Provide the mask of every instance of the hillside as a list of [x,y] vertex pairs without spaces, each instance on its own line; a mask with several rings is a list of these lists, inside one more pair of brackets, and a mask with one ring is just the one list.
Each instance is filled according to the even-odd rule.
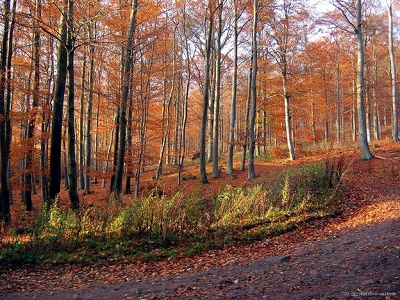
[[[209,251],[191,257],[179,256],[159,261],[127,263],[115,262],[87,265],[67,265],[47,267],[33,267],[0,271],[0,299],[102,299],[205,299],[262,299],[400,299],[400,181],[399,145],[388,144],[372,149],[376,158],[370,161],[359,161],[357,152],[346,154],[348,170],[344,179],[348,190],[340,216],[318,219],[302,224],[296,229],[275,237],[269,237],[250,244]],[[202,187],[212,193],[219,190],[221,185],[234,182],[246,185],[245,173],[238,173],[234,179],[223,176]],[[283,168],[288,162],[281,161],[273,163],[257,163],[258,174],[269,174],[273,168]],[[96,190],[90,199],[102,201],[101,191]],[[165,188],[173,189],[173,184],[164,183]],[[302,160],[319,160],[321,156]]]

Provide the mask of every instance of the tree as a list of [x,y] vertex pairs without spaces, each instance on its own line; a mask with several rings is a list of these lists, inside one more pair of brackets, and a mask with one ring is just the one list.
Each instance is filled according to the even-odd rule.
[[77,191],[77,168],[75,148],[75,108],[74,104],[75,100],[74,59],[75,48],[74,41],[74,0],[69,0],[68,3],[68,21],[67,19],[68,27],[67,41],[68,63],[67,67],[68,73],[68,81],[69,85],[68,90],[68,162],[69,196],[71,203],[72,210],[79,210],[79,199]]
[[8,178],[9,162],[11,138],[10,110],[11,102],[11,98],[9,86],[11,77],[11,63],[12,51],[11,47],[14,27],[12,21],[10,7],[10,0],[6,0],[4,3],[4,30],[1,48],[0,73],[0,152],[1,155],[0,196],[1,205],[0,210],[0,221],[3,221],[7,225],[11,223],[10,203],[11,191],[9,185]]
[[275,9],[268,20],[268,32],[270,47],[270,53],[278,65],[281,77],[282,87],[282,91],[284,102],[284,113],[286,133],[286,139],[289,152],[289,158],[294,161],[295,158],[295,152],[293,138],[291,103],[292,94],[289,90],[290,63],[291,59],[297,49],[300,41],[301,35],[300,27],[307,15],[303,7],[304,3],[299,1],[293,1],[284,0],[275,2]]
[[388,22],[388,34],[389,46],[388,44],[389,49],[390,65],[391,85],[392,99],[392,136],[394,143],[399,141],[398,117],[397,90],[397,82],[396,84],[397,76],[396,61],[395,57],[394,48],[393,25],[393,0],[385,0],[387,8]]
[[63,117],[64,95],[66,86],[68,55],[66,47],[68,35],[67,28],[67,21],[66,17],[68,14],[68,0],[64,0],[60,23],[60,35],[58,44],[57,61],[57,72],[55,86],[53,109],[52,119],[51,134],[50,163],[49,199],[45,199],[48,206],[51,205],[58,195],[60,191],[61,175],[61,151],[62,133]]
[[228,141],[228,149],[227,170],[227,174],[233,174],[233,163],[234,143],[235,135],[236,113],[237,91],[238,62],[238,17],[239,19],[238,10],[238,5],[237,0],[234,0],[234,5],[233,36],[234,40],[233,43],[233,61],[232,84],[232,88],[230,121]]
[[[96,27],[96,23],[89,22],[88,27],[88,34],[89,44],[88,48],[89,52],[89,59],[88,82],[88,100],[86,114],[87,118],[86,125],[86,138],[85,153],[86,157],[85,162],[84,186],[84,194],[91,194],[90,185],[90,175],[92,152],[92,140],[91,136],[92,112],[94,88],[94,62],[95,50],[93,36],[94,32],[93,32]],[[84,92],[82,90],[82,95]]]
[[28,122],[26,137],[26,162],[25,164],[26,172],[23,179],[24,183],[22,194],[23,202],[27,211],[33,210],[32,198],[33,182],[33,172],[32,167],[33,167],[34,131],[39,103],[40,83],[40,37],[41,37],[39,24],[38,24],[41,17],[41,0],[35,0],[34,21],[34,31],[32,41],[32,60],[34,72],[32,100],[32,105],[30,115]]
[[206,168],[206,139],[207,119],[207,115],[209,100],[210,76],[211,45],[212,40],[213,16],[214,13],[211,6],[211,0],[210,0],[207,7],[208,14],[207,18],[208,18],[206,45],[205,60],[206,58],[205,67],[205,75],[203,91],[203,100],[201,129],[200,142],[200,182],[204,184],[208,183]]
[[257,60],[258,56],[257,47],[257,36],[258,14],[258,0],[253,0],[253,15],[252,38],[252,58],[251,93],[251,114],[249,132],[250,140],[249,150],[248,171],[248,179],[250,180],[256,178],[254,162],[255,142],[255,122],[257,111]]
[[212,146],[212,166],[213,164],[212,173],[212,178],[219,178],[219,164],[218,166],[219,158],[219,119],[220,113],[221,91],[221,48],[222,22],[223,0],[219,0],[218,7],[218,16],[217,39],[216,51],[215,66],[215,99],[214,104],[213,123]]
[[359,145],[361,152],[361,159],[368,160],[373,158],[368,145],[366,120],[364,98],[365,94],[364,79],[365,53],[364,46],[362,14],[362,0],[355,0],[355,6],[344,1],[336,0],[332,3],[340,12],[352,29],[356,36],[357,40],[357,59],[356,74],[357,72],[356,81],[356,98],[358,122],[359,138]]
[[120,194],[122,190],[122,180],[124,168],[125,153],[126,145],[126,127],[127,121],[126,116],[127,106],[130,89],[131,79],[131,75],[133,64],[133,58],[134,36],[136,28],[138,4],[138,0],[134,0],[132,3],[131,8],[129,28],[127,35],[126,43],[125,52],[123,59],[123,77],[122,96],[119,111],[120,109],[119,123],[120,121],[118,156],[116,174],[115,181],[113,189],[117,194]]
[[361,0],[356,0],[356,11],[354,28],[357,36],[357,44],[358,48],[357,55],[357,103],[358,121],[361,153],[361,158],[364,160],[372,159],[373,157],[371,153],[368,145],[367,136],[366,121],[364,103],[364,59],[365,61],[364,52],[364,44],[362,30],[363,26],[362,25],[361,6],[362,8]]

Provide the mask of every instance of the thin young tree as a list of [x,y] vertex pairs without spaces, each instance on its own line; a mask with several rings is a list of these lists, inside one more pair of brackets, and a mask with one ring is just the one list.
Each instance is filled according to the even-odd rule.
[[123,76],[122,97],[121,102],[119,108],[120,112],[119,120],[120,124],[119,133],[119,137],[118,158],[117,162],[115,180],[113,190],[116,194],[120,194],[122,190],[122,180],[124,168],[125,155],[126,143],[126,135],[127,121],[126,117],[128,100],[130,89],[132,71],[133,63],[133,57],[134,37],[136,28],[137,20],[138,0],[134,0],[131,5],[130,19],[129,28],[127,35],[126,43],[125,52],[123,59]]
[[232,84],[231,109],[230,112],[230,122],[228,140],[228,149],[227,170],[227,174],[233,174],[233,164],[234,144],[235,136],[236,114],[237,90],[237,85],[238,63],[238,20],[239,16],[238,11],[238,5],[237,0],[234,0],[234,9],[233,32],[233,39],[234,37],[233,46],[233,61]]
[[90,185],[90,175],[92,156],[92,138],[91,134],[92,124],[93,97],[94,91],[94,59],[95,51],[93,34],[95,33],[96,23],[92,24],[90,21],[88,25],[88,29],[89,47],[88,45],[89,53],[89,59],[88,82],[88,101],[86,109],[86,116],[87,116],[85,133],[86,137],[85,152],[85,172],[83,176],[84,178],[84,194],[91,194]]
[[183,167],[184,160],[185,156],[186,144],[186,130],[188,115],[188,102],[190,90],[191,77],[191,68],[190,64],[191,60],[189,46],[187,28],[187,24],[186,5],[184,5],[182,9],[183,14],[183,20],[182,25],[184,52],[186,56],[186,64],[185,68],[186,74],[186,81],[184,93],[182,101],[182,117],[180,129],[180,142],[178,162],[178,184],[181,184]]
[[219,0],[218,5],[218,17],[217,36],[216,47],[215,70],[215,96],[213,118],[212,145],[212,178],[218,178],[219,176],[219,128],[220,124],[219,123],[220,110],[221,96],[221,50],[222,22],[223,0]]
[[0,199],[1,203],[0,210],[0,221],[3,221],[7,225],[11,223],[10,202],[10,197],[11,193],[8,180],[8,174],[10,150],[10,102],[11,97],[6,93],[8,82],[7,82],[10,77],[9,73],[11,70],[10,66],[12,51],[10,47],[12,39],[12,33],[13,27],[11,21],[10,0],[6,0],[4,3],[4,12],[3,10],[4,20],[3,37],[1,47],[0,74],[0,138],[1,158]]
[[252,37],[252,60],[251,93],[251,108],[249,134],[249,148],[248,171],[248,179],[251,180],[256,177],[254,161],[255,143],[256,134],[255,133],[255,122],[257,111],[257,69],[258,65],[257,60],[258,56],[257,45],[257,37],[258,15],[258,0],[253,0],[253,14]]
[[33,209],[32,199],[33,181],[33,177],[32,173],[34,148],[33,142],[34,136],[34,131],[36,122],[37,112],[39,104],[40,82],[40,35],[39,21],[41,17],[41,0],[35,0],[34,21],[34,28],[32,40],[32,53],[33,77],[32,102],[30,116],[28,123],[26,136],[27,144],[26,165],[25,163],[26,171],[24,178],[24,187],[22,192],[22,196],[25,208],[28,212]]
[[74,210],[78,210],[80,205],[79,201],[77,181],[77,169],[75,143],[76,145],[75,130],[75,97],[74,62],[75,47],[74,42],[74,0],[68,0],[68,15],[67,20],[68,28],[67,41],[68,63],[67,67],[68,73],[68,112],[67,116],[68,122],[68,169],[69,187],[68,192],[71,204],[71,208]]
[[387,11],[388,21],[388,37],[389,43],[388,48],[389,46],[390,68],[391,81],[392,103],[392,137],[394,142],[399,142],[398,116],[397,84],[397,76],[396,61],[394,47],[393,21],[393,0],[386,0]]
[[211,0],[210,0],[208,4],[206,21],[207,27],[206,36],[206,47],[205,60],[206,58],[205,67],[205,75],[203,91],[203,99],[202,118],[200,138],[200,182],[204,184],[209,182],[207,177],[206,166],[206,138],[207,120],[207,116],[209,100],[210,76],[211,52],[212,32],[214,13],[212,9]]

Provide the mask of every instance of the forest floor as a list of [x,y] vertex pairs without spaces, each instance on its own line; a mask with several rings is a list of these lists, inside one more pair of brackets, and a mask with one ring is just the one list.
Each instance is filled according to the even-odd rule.
[[[338,217],[321,219],[303,224],[296,230],[247,245],[211,251],[191,257],[175,257],[160,261],[127,263],[115,262],[90,265],[64,265],[48,267],[29,267],[10,270],[0,269],[0,299],[210,299],[400,299],[400,144],[386,144],[372,149],[376,159],[361,162],[357,150],[348,155],[349,169],[345,178],[349,193],[344,202],[343,213]],[[255,168],[259,175],[273,168],[279,168],[291,162],[283,161],[276,163],[258,163]],[[216,191],[229,180],[226,175],[212,181],[205,188]],[[101,191],[96,191],[86,202],[103,200]],[[247,172],[237,173],[236,184],[245,183]],[[320,159],[313,157],[306,160]]]

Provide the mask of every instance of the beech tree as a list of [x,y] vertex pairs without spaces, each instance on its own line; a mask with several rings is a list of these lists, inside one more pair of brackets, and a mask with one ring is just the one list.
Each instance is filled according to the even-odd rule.
[[10,156],[11,134],[10,114],[11,100],[11,96],[9,86],[10,85],[11,73],[12,42],[13,32],[12,14],[10,4],[10,0],[4,0],[3,23],[4,21],[3,36],[1,46],[0,75],[0,138],[1,158],[0,199],[1,203],[0,210],[0,221],[3,221],[7,225],[11,223],[10,202],[11,192],[8,180],[9,160]]
[[388,46],[389,50],[390,66],[391,83],[392,103],[392,137],[394,142],[399,142],[398,117],[397,82],[397,76],[396,61],[394,47],[393,21],[393,0],[385,0],[387,8],[388,24],[388,39],[389,43]]
[[233,63],[232,80],[232,88],[230,116],[230,121],[228,137],[228,149],[227,170],[227,174],[233,174],[233,159],[234,149],[235,131],[237,112],[236,113],[237,93],[237,88],[238,82],[237,78],[238,74],[238,37],[239,33],[238,24],[239,15],[240,15],[238,7],[238,0],[234,0],[233,3],[234,14],[233,23]]
[[205,65],[205,75],[203,91],[203,101],[201,125],[200,146],[200,182],[204,184],[209,182],[207,177],[206,166],[206,138],[207,120],[207,116],[209,101],[210,75],[211,53],[211,47],[213,28],[214,12],[212,6],[212,0],[208,1],[207,13],[205,23],[207,24],[206,37]]
[[356,0],[356,7],[354,28],[357,38],[357,44],[358,48],[357,55],[357,86],[356,84],[357,92],[357,105],[358,119],[359,133],[361,154],[361,158],[364,160],[372,159],[373,157],[370,151],[368,144],[367,137],[366,120],[364,104],[364,59],[365,61],[364,52],[364,44],[362,30],[363,27],[362,22],[362,5],[361,0]]
[[222,30],[222,18],[223,4],[223,0],[219,0],[217,9],[218,13],[217,38],[216,45],[215,70],[215,96],[213,116],[212,146],[212,166],[213,164],[212,173],[212,178],[219,178],[219,136],[220,125],[219,118],[220,114],[221,92],[221,52],[222,48],[221,44]]
[[277,63],[281,75],[282,87],[282,91],[284,103],[284,113],[286,133],[286,138],[289,154],[289,158],[294,161],[295,157],[295,152],[293,140],[292,117],[292,112],[290,102],[294,92],[289,90],[290,62],[292,57],[297,50],[301,37],[302,33],[299,29],[301,25],[304,21],[307,15],[302,1],[293,1],[283,0],[281,1],[275,1],[273,5],[274,9],[270,17],[267,17],[268,28],[266,30],[269,37],[268,41],[270,49],[270,53]]
[[62,138],[63,116],[64,96],[67,77],[67,71],[68,55],[66,47],[68,34],[67,30],[68,0],[63,0],[63,10],[61,14],[60,25],[60,35],[58,44],[57,61],[57,72],[55,84],[54,98],[52,119],[51,132],[50,164],[49,193],[49,198],[45,200],[50,206],[56,198],[60,191],[61,177],[61,168],[62,164],[61,159],[61,146]]
[[250,180],[256,178],[254,161],[255,143],[255,122],[257,110],[257,69],[258,65],[257,60],[258,56],[257,45],[257,37],[258,15],[258,11],[259,7],[258,4],[258,0],[253,0],[253,14],[252,37],[252,61],[251,84],[251,108],[249,134],[249,148],[248,171],[248,179]]
[[120,116],[119,117],[120,126],[119,133],[118,158],[115,181],[113,188],[114,192],[120,194],[122,190],[122,179],[124,171],[125,152],[126,146],[126,126],[127,122],[126,117],[127,106],[130,89],[131,79],[131,75],[133,64],[133,56],[134,38],[136,26],[137,18],[137,12],[139,4],[138,0],[134,0],[131,5],[130,19],[129,28],[127,35],[126,41],[125,52],[123,59],[123,77],[122,96],[119,111]]

